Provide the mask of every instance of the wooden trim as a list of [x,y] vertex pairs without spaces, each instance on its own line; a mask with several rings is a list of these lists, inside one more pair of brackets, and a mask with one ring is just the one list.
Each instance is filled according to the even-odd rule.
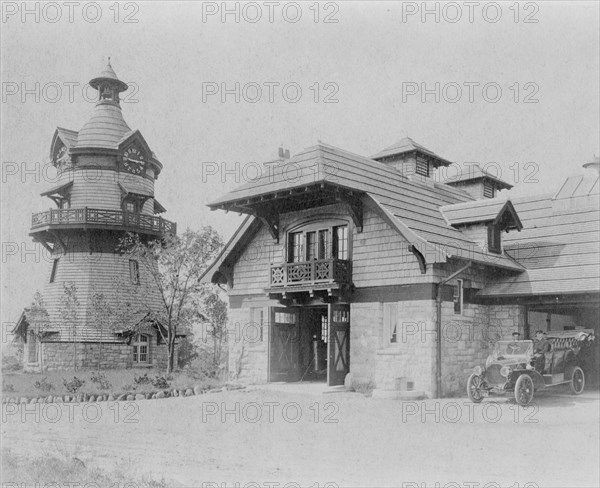
[[435,300],[435,287],[433,283],[426,283],[424,284],[402,285],[394,285],[378,287],[374,287],[356,288],[351,297],[351,303],[387,302],[406,301]]

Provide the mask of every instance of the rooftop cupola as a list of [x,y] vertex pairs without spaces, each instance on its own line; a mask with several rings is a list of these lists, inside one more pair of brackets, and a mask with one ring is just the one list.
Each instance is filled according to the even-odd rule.
[[459,167],[460,171],[458,175],[448,175],[445,180],[441,182],[465,191],[475,199],[490,198],[496,198],[498,191],[506,189],[510,190],[513,186],[501,179],[497,176],[483,169],[478,165],[474,164],[466,164]]
[[131,130],[123,118],[118,94],[128,89],[128,85],[117,77],[110,63],[110,57],[109,62],[100,75],[90,80],[89,84],[98,91],[98,100],[91,117],[79,132],[77,143],[77,149],[102,148],[116,148],[119,143]]
[[88,84],[97,90],[99,94],[98,103],[113,103],[119,106],[119,93],[127,90],[128,86],[124,81],[119,80],[110,63],[110,58],[108,58],[108,64],[98,77],[93,78]]
[[393,145],[379,152],[370,158],[383,163],[384,163],[396,169],[406,176],[410,177],[415,176],[423,178],[431,178],[435,169],[441,166],[448,166],[452,163],[439,156],[432,151],[417,143],[409,137],[405,137]]

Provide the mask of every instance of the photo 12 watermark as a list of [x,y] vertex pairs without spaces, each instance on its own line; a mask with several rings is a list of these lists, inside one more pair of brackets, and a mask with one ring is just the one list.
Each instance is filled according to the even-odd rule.
[[467,24],[482,23],[495,24],[503,21],[518,24],[537,24],[540,20],[540,5],[536,2],[509,2],[449,1],[445,2],[435,1],[410,2],[402,1],[401,6],[401,23],[443,23],[456,24],[463,23]]
[[290,24],[295,24],[303,21],[308,22],[327,24],[336,24],[340,22],[340,2],[290,2],[268,1],[257,2],[253,1],[247,2],[224,2],[202,1],[201,6],[201,23],[246,23],[253,24],[283,22]]
[[126,24],[139,22],[140,3],[129,1],[122,2],[118,1],[112,2],[46,1],[2,1],[1,6],[1,15],[2,23],[51,23],[49,24],[82,22],[93,24],[103,21]]

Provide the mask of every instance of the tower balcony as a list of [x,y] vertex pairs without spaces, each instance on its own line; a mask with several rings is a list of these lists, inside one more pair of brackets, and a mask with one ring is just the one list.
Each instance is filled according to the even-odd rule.
[[335,291],[343,290],[352,285],[352,263],[348,260],[331,258],[327,259],[318,259],[309,261],[275,264],[270,266],[270,286],[265,290],[272,295],[280,295],[284,296],[288,294],[303,293],[308,292],[311,296],[318,291],[328,292],[330,296]]
[[85,208],[53,209],[33,214],[30,235],[38,234],[48,231],[67,229],[103,229],[128,231],[154,235],[176,234],[176,223],[155,216],[116,210],[102,209],[83,207]]

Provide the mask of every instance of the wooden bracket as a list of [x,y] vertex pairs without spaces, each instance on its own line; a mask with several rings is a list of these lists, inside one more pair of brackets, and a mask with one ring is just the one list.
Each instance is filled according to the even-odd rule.
[[426,262],[424,257],[422,253],[412,244],[408,246],[408,250],[414,254],[418,261],[421,273],[421,274],[425,274],[426,272]]
[[279,243],[279,227],[280,229],[279,220],[279,215],[275,210],[270,212],[256,212],[255,215],[258,218],[266,225],[272,237]]
[[51,235],[54,237],[55,241],[61,249],[62,252],[65,253],[67,252],[67,248],[66,245],[62,239],[61,240],[60,234],[53,230],[50,230]]
[[338,190],[338,194],[336,197],[337,200],[345,203],[347,207],[356,229],[359,234],[363,231],[363,206],[362,201],[360,195],[343,193]]

